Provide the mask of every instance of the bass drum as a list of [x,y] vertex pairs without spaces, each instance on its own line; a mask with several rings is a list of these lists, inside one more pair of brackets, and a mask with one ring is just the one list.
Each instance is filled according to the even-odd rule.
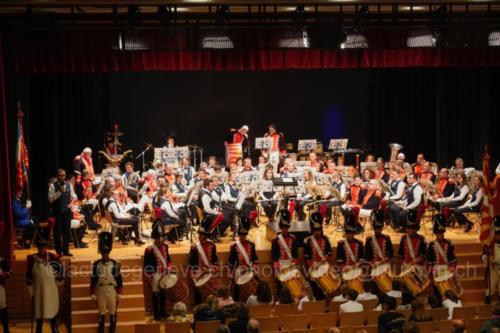
[[349,287],[350,288],[355,290],[359,293],[363,293],[364,292],[363,283],[362,269],[359,267],[353,267],[345,270],[342,274],[342,279],[346,282]]
[[185,282],[179,279],[177,273],[172,272],[168,272],[163,275],[158,282],[159,289],[163,291],[171,302],[179,302],[181,301],[185,303],[189,301],[189,289]]

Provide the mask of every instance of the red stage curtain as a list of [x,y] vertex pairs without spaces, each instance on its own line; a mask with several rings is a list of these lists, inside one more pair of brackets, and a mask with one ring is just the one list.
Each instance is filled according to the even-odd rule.
[[476,67],[500,65],[500,48],[476,49],[448,49],[420,48],[422,49],[346,50],[287,49],[253,50],[215,50],[175,51],[155,50],[133,51],[109,51],[95,50],[84,52],[80,51],[20,50],[14,53],[14,72],[19,73],[55,73],[137,71],[245,71],[268,70],[309,69],[383,68],[422,67]]
[[12,254],[11,249],[11,235],[13,231],[13,225],[11,199],[11,195],[10,191],[11,187],[10,179],[9,160],[8,130],[5,92],[4,67],[3,49],[0,49],[0,243],[0,254],[6,258],[10,258]]

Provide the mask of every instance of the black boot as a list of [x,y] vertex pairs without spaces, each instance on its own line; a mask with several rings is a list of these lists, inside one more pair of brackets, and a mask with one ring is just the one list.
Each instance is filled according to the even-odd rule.
[[470,222],[467,222],[466,226],[464,230],[465,233],[469,232],[472,228],[473,228],[474,224]]
[[116,314],[114,315],[110,315],[110,328],[109,333],[115,333],[117,321],[117,316]]
[[99,316],[98,329],[98,333],[104,333],[105,323],[105,315],[101,315]]
[[165,308],[166,304],[166,296],[164,293],[160,293],[160,299],[159,310],[161,318],[167,318],[168,316]]
[[57,321],[57,318],[55,317],[51,319],[50,320],[51,332],[54,333],[59,333]]
[[485,298],[484,303],[487,304],[491,304],[492,298],[491,300],[491,296],[485,296]]
[[152,303],[154,320],[156,321],[160,321],[161,320],[160,305],[160,293],[153,293],[152,296]]
[[37,319],[36,322],[36,328],[35,332],[38,333],[42,333],[43,321],[43,319]]
[[9,333],[10,332],[9,329],[8,312],[7,307],[0,310],[0,316],[3,328],[3,332],[5,333]]

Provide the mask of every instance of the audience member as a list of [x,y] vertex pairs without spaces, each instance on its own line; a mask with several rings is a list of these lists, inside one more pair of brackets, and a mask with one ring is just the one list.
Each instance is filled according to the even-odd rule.
[[393,329],[397,330],[397,332],[401,332],[403,324],[406,322],[404,314],[396,311],[397,303],[396,298],[389,296],[384,296],[383,310],[386,311],[379,316],[378,321],[379,333],[390,333]]
[[424,305],[420,300],[416,299],[411,302],[411,314],[409,318],[408,317],[408,321],[413,322],[426,322],[433,321],[433,318],[431,314],[427,312]]
[[265,281],[261,280],[258,284],[256,291],[256,295],[250,295],[247,300],[247,304],[249,305],[272,304],[273,302],[273,298],[269,284]]
[[364,292],[358,295],[357,301],[372,300],[378,300],[378,296],[372,293],[373,288],[373,284],[371,280],[366,280],[364,281],[363,282],[363,286]]
[[462,303],[458,297],[454,292],[450,290],[446,290],[444,294],[445,298],[445,299],[442,303],[443,307],[448,309],[448,319],[452,319],[453,313],[453,309],[456,307],[462,307]]
[[229,324],[229,328],[231,333],[246,333],[247,331],[247,326],[250,318],[249,317],[249,309],[248,305],[242,302],[238,302],[237,304],[236,302],[237,308],[237,319]]
[[356,300],[358,296],[358,292],[357,291],[352,289],[348,289],[346,293],[347,300],[348,301],[340,305],[339,312],[340,314],[344,313],[359,312],[363,311],[363,305],[356,301]]

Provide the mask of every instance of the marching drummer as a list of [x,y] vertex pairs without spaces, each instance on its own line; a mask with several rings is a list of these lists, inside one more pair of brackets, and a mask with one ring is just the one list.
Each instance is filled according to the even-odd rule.
[[296,237],[289,233],[290,223],[291,217],[289,211],[285,209],[279,210],[279,225],[281,232],[279,232],[276,238],[272,241],[272,245],[271,250],[274,267],[278,272],[283,269],[297,264],[297,244]]
[[116,315],[117,307],[123,287],[123,281],[120,270],[120,266],[118,262],[110,258],[111,248],[106,245],[100,246],[101,259],[93,263],[90,285],[91,298],[97,302],[99,316],[98,333],[104,333],[105,318],[106,312],[109,312],[110,318],[110,333],[114,333],[116,329]]
[[373,263],[384,262],[392,260],[394,254],[393,245],[390,237],[382,233],[384,226],[384,212],[380,209],[375,211],[372,215],[372,226],[374,230],[374,236],[369,236],[366,238],[365,249],[365,257],[366,261]]
[[[188,259],[188,262],[192,277],[197,278],[201,273],[212,270],[217,265],[218,261],[215,244],[209,240],[211,234],[210,227],[213,221],[207,217],[202,220],[202,221],[198,230],[198,241],[191,246]],[[197,305],[203,301],[199,291],[196,288],[194,296]]]
[[154,318],[157,321],[167,317],[165,310],[166,294],[159,287],[160,278],[172,268],[172,263],[170,258],[168,245],[164,240],[165,235],[162,223],[155,223],[150,236],[154,239],[154,243],[146,248],[144,256],[144,273],[150,282],[152,289],[152,303]]
[[[333,255],[333,251],[328,238],[323,235],[322,224],[323,218],[321,214],[317,212],[311,214],[310,219],[310,223],[312,235],[304,239],[304,258],[308,267],[315,268],[319,266],[322,262],[329,261]],[[311,288],[316,299],[321,300],[325,298],[325,296],[323,292],[314,281],[311,281]]]
[[[256,253],[255,244],[247,239],[248,231],[251,225],[251,220],[247,217],[243,216],[240,221],[240,225],[238,229],[238,239],[230,246],[229,262],[228,264],[232,271],[234,279],[237,279],[242,271],[247,270],[255,270],[258,264],[258,258]],[[237,284],[235,284],[234,295],[235,300],[246,301],[246,300],[239,300],[240,292]]]
[[425,238],[421,235],[417,233],[419,226],[416,220],[416,212],[409,212],[407,221],[405,229],[406,235],[403,235],[401,239],[398,251],[398,257],[401,259],[402,263],[403,270],[409,267],[409,266],[416,265],[420,266],[424,265],[426,256],[426,245]]
[[353,216],[348,214],[344,224],[345,239],[338,242],[337,247],[337,262],[340,266],[342,270],[347,269],[351,267],[359,265],[364,259],[364,252],[363,243],[359,240],[354,237],[356,232],[356,222]]
[[455,271],[457,262],[455,254],[455,250],[454,246],[450,240],[445,239],[444,235],[446,231],[446,217],[442,214],[434,215],[433,222],[433,231],[437,238],[429,244],[427,250],[427,259],[428,265],[432,267],[432,272],[434,277],[440,276],[448,271],[453,272]]

